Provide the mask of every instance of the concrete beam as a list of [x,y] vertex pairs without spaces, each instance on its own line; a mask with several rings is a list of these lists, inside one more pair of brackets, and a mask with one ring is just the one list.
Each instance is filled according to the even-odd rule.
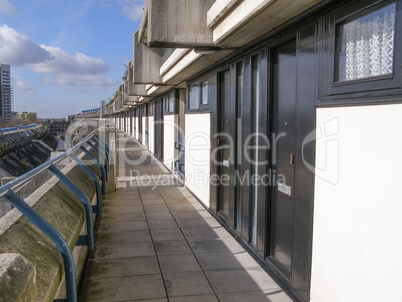
[[148,48],[145,44],[139,42],[139,33],[138,31],[134,33],[133,44],[133,51],[134,49],[132,66],[133,74],[133,79],[132,77],[133,84],[146,84],[153,83],[155,84],[162,83],[162,79],[160,75],[160,68],[162,64],[163,49]]
[[141,41],[145,41],[145,30],[147,43],[149,47],[175,48],[182,47],[186,48],[203,47],[216,47],[213,42],[212,29],[207,26],[207,13],[211,6],[211,0],[148,0],[146,4],[146,14],[143,16],[148,20],[142,20],[141,37]]

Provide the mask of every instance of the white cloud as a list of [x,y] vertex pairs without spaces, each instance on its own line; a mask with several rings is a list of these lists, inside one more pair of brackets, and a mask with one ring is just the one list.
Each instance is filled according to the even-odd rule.
[[6,0],[0,0],[0,11],[2,11],[6,14],[16,17],[19,17],[19,14],[15,7],[8,1]]
[[121,10],[123,14],[124,15],[130,19],[134,21],[140,21],[143,13],[144,1],[138,0],[117,0],[118,5],[122,6]]
[[24,80],[18,77],[12,77],[12,82],[14,87],[17,89],[21,91],[21,93],[28,95],[36,95],[36,89],[33,87],[27,86]]
[[106,72],[109,68],[106,62],[100,59],[90,57],[82,53],[75,53],[73,56],[64,51],[60,48],[47,46],[45,45],[40,45],[41,48],[47,51],[51,55],[51,59],[41,62],[33,64],[33,70],[38,73],[55,74],[74,74],[78,75],[89,74],[100,74]]
[[[6,25],[0,26],[0,62],[14,66],[25,66],[31,68],[35,73],[49,75],[53,76],[45,78],[46,83],[51,84],[74,86],[104,87],[109,88],[119,84],[115,81],[102,77],[102,74],[106,73],[109,69],[108,64],[100,59],[91,57],[81,53],[70,54],[60,48],[33,43],[29,37],[19,33]],[[24,89],[23,83],[16,81],[15,85],[26,93],[33,93],[32,91]]]
[[0,26],[0,62],[11,65],[16,66],[22,66],[27,64],[34,63],[42,62],[50,58],[50,53],[38,45],[33,43],[30,38],[24,35],[19,33],[12,28],[11,28],[6,25]]
[[110,79],[104,78],[99,75],[90,75],[80,74],[82,75],[74,74],[61,74],[54,77],[45,77],[45,83],[55,85],[72,86],[86,86],[95,87],[99,89],[105,90],[114,88],[120,84],[120,82]]

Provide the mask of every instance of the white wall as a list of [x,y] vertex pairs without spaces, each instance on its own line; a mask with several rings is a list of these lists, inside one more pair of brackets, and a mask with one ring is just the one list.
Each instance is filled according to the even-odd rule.
[[139,137],[139,118],[137,117],[135,117],[135,127],[136,125],[135,130],[135,137],[138,141]]
[[324,139],[317,139],[317,167],[322,168],[327,163],[327,169],[316,174],[314,217],[312,277],[311,290],[311,301],[343,301],[401,301],[400,293],[402,268],[402,105],[364,106],[340,108],[323,108],[317,110],[317,125],[324,125],[327,121],[326,135],[329,140],[326,145]]
[[128,115],[126,118],[126,132],[131,135],[130,130],[130,123],[131,119]]
[[203,203],[209,207],[210,191],[209,181],[210,173],[210,125],[211,121],[209,113],[205,113],[201,114],[185,114],[185,182],[188,187]]
[[131,134],[130,131],[130,125],[131,119],[128,115],[126,118],[127,124],[126,129],[128,130],[126,132],[130,134]]
[[132,128],[132,133],[131,134],[134,139],[135,137],[135,117],[133,117],[131,118]]
[[147,129],[148,131],[147,118],[148,117],[142,117],[142,137],[141,142],[142,140],[142,145],[146,146],[146,141],[148,136],[146,134]]
[[178,140],[178,133],[179,129],[177,125],[178,119],[178,115],[164,115],[164,131],[163,135],[164,137],[164,141],[163,152],[164,164],[172,173],[174,170],[174,161],[179,159],[174,157],[176,154],[175,149],[175,141]]
[[155,127],[154,126],[154,116],[149,116],[148,120],[149,126],[148,125],[148,130],[149,136],[148,134],[149,144],[149,150],[153,153],[155,153],[154,142],[155,136],[154,132]]

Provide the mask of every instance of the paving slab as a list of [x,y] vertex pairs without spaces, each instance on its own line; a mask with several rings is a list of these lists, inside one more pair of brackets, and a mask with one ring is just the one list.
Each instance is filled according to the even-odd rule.
[[188,272],[194,272],[201,271],[201,268],[197,260],[193,254],[181,255],[159,255],[158,257],[162,272],[163,273]]
[[268,291],[264,290],[259,290],[257,291],[248,291],[232,293],[220,294],[217,295],[220,302],[293,302],[282,290],[272,290]]
[[216,238],[218,239],[204,240],[188,240],[189,245],[195,254],[202,253],[226,252],[234,252],[245,251],[236,240],[232,238]]
[[201,266],[205,271],[210,270],[218,270],[216,271],[235,269],[261,269],[259,264],[246,252],[241,251],[236,253],[231,252],[213,253],[197,254],[196,256]]
[[219,302],[218,298],[213,294],[208,294],[202,295],[187,296],[171,297],[169,299],[170,302]]
[[171,213],[169,212],[148,212],[147,215],[146,214],[148,220],[152,220],[167,219],[173,219],[173,217]]
[[89,302],[93,301],[95,302],[104,301],[108,302],[117,301],[126,301],[132,299],[135,297],[139,299],[146,299],[165,298],[166,294],[161,274],[155,274],[151,275],[132,276],[112,278],[90,279],[86,280],[88,290],[82,293],[79,300]]
[[[149,227],[151,230],[162,229],[172,229],[178,228],[178,226],[176,222],[173,218],[169,219],[156,219],[148,220]],[[156,212],[154,213],[158,213],[160,212]]]
[[128,258],[142,256],[150,256],[155,255],[154,248],[152,242],[138,242],[136,243],[126,243],[115,245],[99,245],[95,248],[94,252],[89,255],[89,259],[95,259]]
[[264,270],[260,269],[259,270],[247,269],[240,269],[236,270],[216,271],[204,271],[216,294],[222,293],[241,292],[246,291],[269,290],[276,291],[281,289]]
[[184,240],[183,234],[179,228],[174,228],[176,229],[165,229],[167,230],[161,229],[155,230],[151,230],[152,237],[154,241],[173,240]]
[[163,241],[154,241],[154,245],[157,253],[159,255],[163,255],[182,254],[188,254],[192,253],[192,252],[186,241],[187,240],[167,240]]
[[99,232],[110,232],[112,233],[124,231],[125,231],[148,230],[148,226],[146,221],[144,220],[137,220],[133,221],[112,221],[114,222],[106,221],[102,221],[99,226]]
[[142,256],[138,257],[124,258],[112,259],[108,259],[88,260],[86,268],[91,271],[91,279],[102,278],[120,277],[129,276],[140,275],[159,274],[160,272],[158,260],[156,256]]
[[123,209],[119,215],[115,215],[115,213],[111,213],[110,211],[104,212],[101,217],[102,221],[109,221],[107,222],[114,221],[128,221],[146,220],[145,214],[144,213],[139,211],[137,212],[126,212]]
[[95,246],[102,245],[118,245],[126,243],[144,242],[148,241],[152,241],[151,236],[149,230],[143,230],[139,231],[128,231],[124,232],[104,233],[95,232]]
[[228,238],[232,238],[232,237],[223,227],[207,228],[190,227],[188,228],[182,228],[182,231],[185,237],[190,240],[193,239],[209,239]]
[[212,294],[214,293],[205,275],[201,272],[178,272],[174,273],[166,273],[163,275],[166,288],[169,297],[178,296],[196,295],[205,294]]

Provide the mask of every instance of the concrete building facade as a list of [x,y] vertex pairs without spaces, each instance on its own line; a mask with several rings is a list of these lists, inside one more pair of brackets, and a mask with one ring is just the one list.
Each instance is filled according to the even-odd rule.
[[399,155],[402,145],[400,138],[402,105],[402,1],[362,0],[358,1],[220,0],[170,0],[166,1],[148,0],[145,6],[140,30],[134,34],[133,59],[129,65],[123,91],[118,100],[107,108],[106,114],[118,127],[142,143],[172,171],[182,178],[188,188],[200,201],[248,250],[295,301],[395,301],[399,299],[398,283],[402,268],[398,253],[402,246],[402,221],[397,214],[401,212],[401,178],[402,162]]
[[0,115],[3,123],[9,123],[11,120],[11,116],[13,105],[13,92],[11,84],[10,65],[2,64],[0,62]]

